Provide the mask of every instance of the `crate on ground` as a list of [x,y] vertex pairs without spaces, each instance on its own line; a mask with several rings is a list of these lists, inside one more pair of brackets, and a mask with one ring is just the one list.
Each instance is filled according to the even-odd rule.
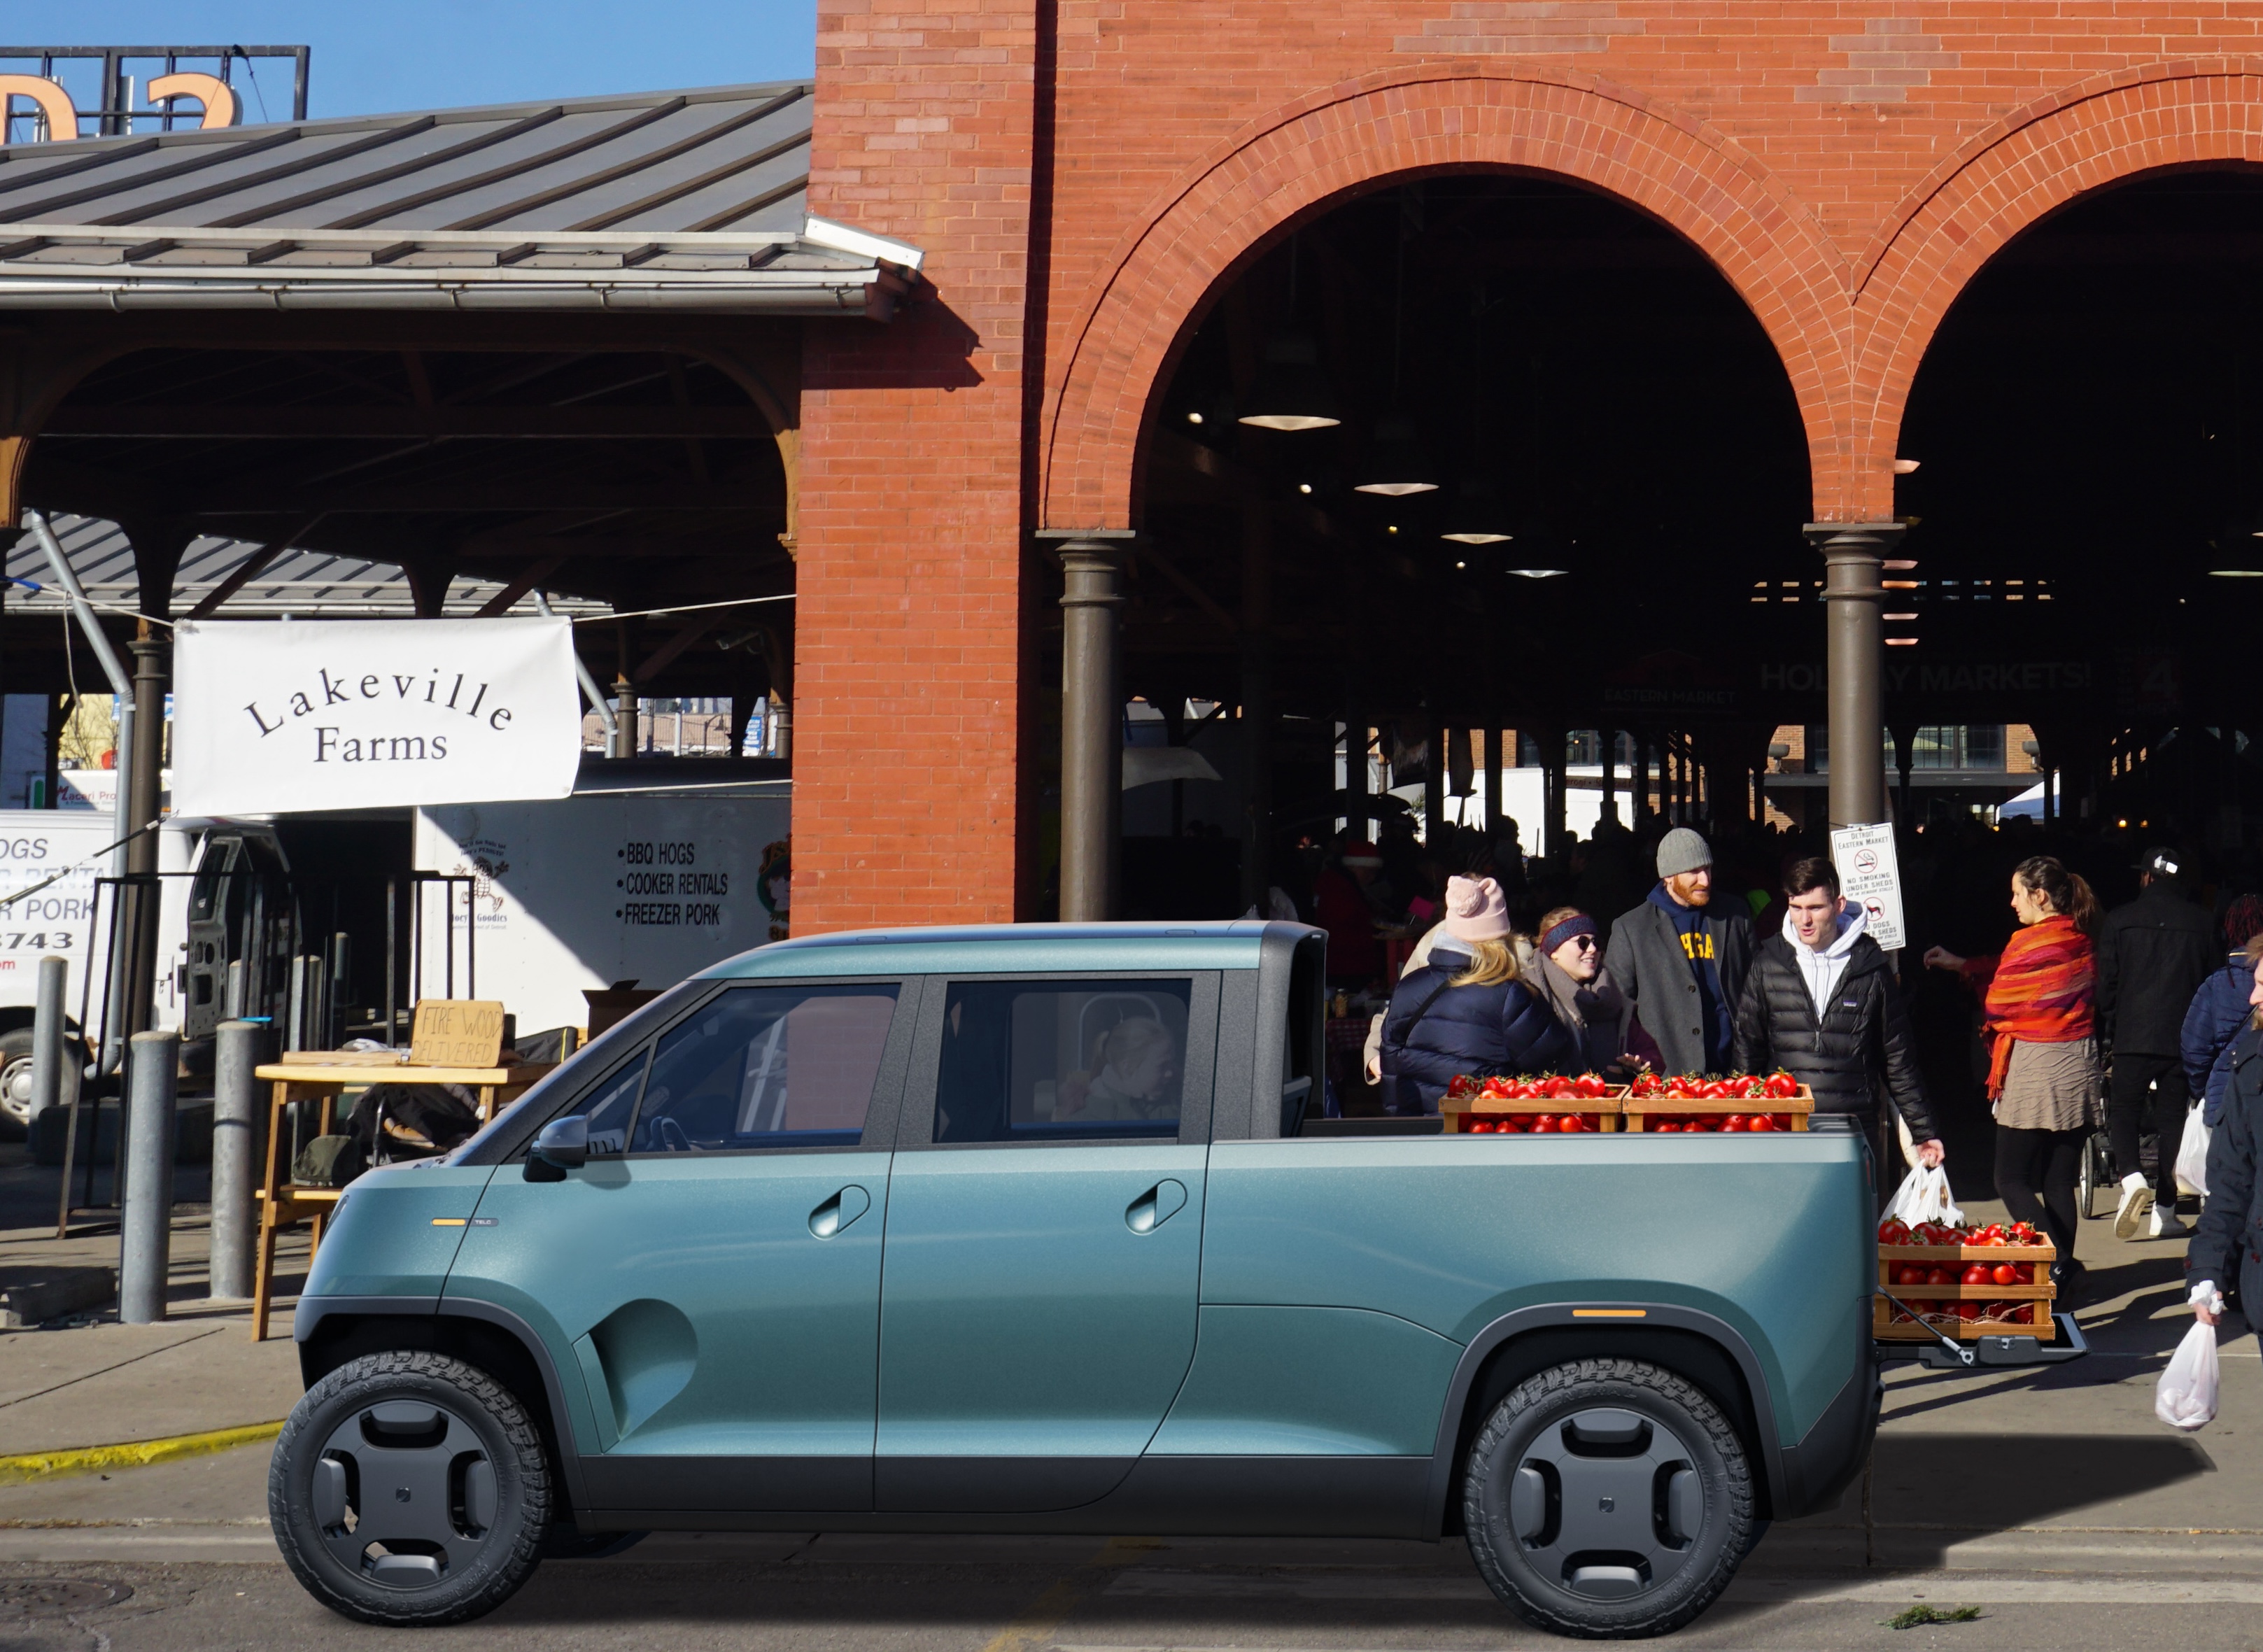
[[[2025,1335],[2048,1341],[2057,1337],[2053,1309],[2057,1294],[2050,1273],[2058,1254],[2047,1238],[2032,1244],[1880,1244],[1879,1249],[1879,1295],[1874,1297],[1873,1333],[1877,1339],[1930,1341],[1928,1326],[1964,1340],[1988,1335]],[[1975,1263],[2018,1268],[2022,1278],[2014,1283],[1963,1284],[1961,1275]],[[1899,1282],[1898,1273],[1908,1266],[1946,1271],[1956,1279],[1953,1283]],[[1922,1317],[1924,1324],[1905,1317],[1886,1296],[1887,1292]],[[1966,1319],[1957,1307],[1967,1301],[1982,1304],[1982,1316]],[[1991,1306],[2005,1310],[1989,1315]]]
[[1636,1133],[1659,1133],[1662,1125],[1672,1124],[1676,1134],[1694,1120],[1699,1131],[1717,1127],[1730,1118],[1767,1115],[1773,1129],[1806,1131],[1815,1106],[1812,1087],[1802,1084],[1792,1096],[1705,1098],[1628,1094],[1623,1111],[1625,1130]]

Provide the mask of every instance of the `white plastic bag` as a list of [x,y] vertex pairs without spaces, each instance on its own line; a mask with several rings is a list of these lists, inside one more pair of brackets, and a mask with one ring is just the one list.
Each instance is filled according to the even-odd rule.
[[2155,1409],[2157,1417],[2170,1426],[2186,1432],[2196,1431],[2213,1420],[2218,1405],[2219,1366],[2215,1327],[2196,1321],[2176,1350],[2157,1385]]
[[2204,1109],[2197,1105],[2188,1110],[2173,1173],[2181,1191],[2204,1199],[2207,1195],[2206,1168],[2211,1133],[2204,1120]]
[[1963,1212],[1954,1204],[1945,1169],[1940,1166],[1912,1168],[1899,1187],[1888,1212],[1912,1228],[1921,1223],[1938,1223],[1954,1227],[1963,1224]]

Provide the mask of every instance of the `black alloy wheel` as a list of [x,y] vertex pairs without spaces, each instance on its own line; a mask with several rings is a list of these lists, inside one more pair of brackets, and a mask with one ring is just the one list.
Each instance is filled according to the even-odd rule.
[[1690,1382],[1660,1367],[1629,1359],[1601,1359],[1562,1365],[1529,1378],[1500,1402],[1477,1436],[1465,1465],[1463,1512],[1472,1556],[1486,1583],[1515,1612],[1538,1628],[1583,1638],[1633,1638],[1666,1634],[1694,1620],[1724,1590],[1756,1537],[1751,1475],[1744,1445],[1722,1410]]
[[538,1566],[552,1517],[551,1479],[537,1426],[516,1396],[488,1374],[445,1354],[399,1352],[358,1358],[322,1379],[300,1401],[277,1444],[268,1481],[271,1521],[284,1558],[308,1591],[335,1612],[361,1621],[396,1626],[435,1626],[484,1615],[515,1592]]

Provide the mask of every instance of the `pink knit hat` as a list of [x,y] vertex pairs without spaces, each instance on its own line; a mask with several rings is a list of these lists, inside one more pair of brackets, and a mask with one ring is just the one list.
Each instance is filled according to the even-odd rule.
[[1504,939],[1510,934],[1512,927],[1503,893],[1494,878],[1450,877],[1446,889],[1444,928],[1455,938],[1471,942]]

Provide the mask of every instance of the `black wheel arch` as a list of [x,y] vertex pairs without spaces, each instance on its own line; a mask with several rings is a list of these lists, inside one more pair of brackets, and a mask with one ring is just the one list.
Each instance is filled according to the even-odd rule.
[[[1461,1485],[1467,1454],[1486,1418],[1510,1391],[1540,1371],[1581,1359],[1628,1358],[1647,1361],[1684,1377],[1723,1410],[1760,1471],[1753,1477],[1756,1518],[1765,1522],[1801,1499],[1787,1487],[1787,1466],[1764,1374],[1750,1345],[1735,1328],[1716,1316],[1674,1305],[1615,1303],[1549,1304],[1521,1309],[1492,1323],[1467,1345],[1449,1388],[1433,1457],[1428,1491],[1428,1528],[1442,1537],[1460,1531]],[[1577,1317],[1583,1311],[1612,1315],[1607,1318]]]
[[510,1389],[533,1417],[556,1473],[560,1512],[580,1518],[589,1507],[579,1456],[570,1439],[570,1415],[558,1372],[539,1335],[522,1317],[493,1304],[470,1300],[343,1296],[302,1298],[293,1323],[303,1382],[309,1389],[330,1372],[365,1354],[399,1350],[445,1353],[486,1371]]

